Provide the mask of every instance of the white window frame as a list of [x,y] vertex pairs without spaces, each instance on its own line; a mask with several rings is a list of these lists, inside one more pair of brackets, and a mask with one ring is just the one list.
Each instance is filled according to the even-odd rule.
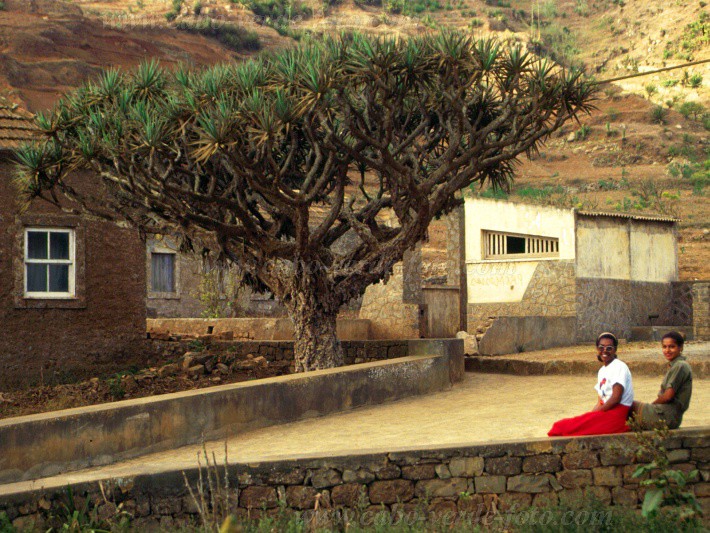
[[[554,258],[559,258],[559,239],[554,237],[548,237],[497,231],[482,230],[482,248],[484,260],[519,259]],[[512,237],[525,239],[525,251],[521,253],[507,253],[507,237]]]
[[[24,297],[36,299],[69,299],[75,297],[76,283],[76,236],[74,228],[56,227],[25,227],[24,232],[23,275]],[[60,264],[69,266],[68,273],[68,292],[52,292],[48,291],[42,292],[32,291],[28,291],[27,284],[28,280],[27,271],[28,264]],[[50,233],[64,233],[69,235],[69,259],[41,259],[29,258],[29,250],[28,241],[30,232],[40,232],[47,233],[49,247],[50,237]]]

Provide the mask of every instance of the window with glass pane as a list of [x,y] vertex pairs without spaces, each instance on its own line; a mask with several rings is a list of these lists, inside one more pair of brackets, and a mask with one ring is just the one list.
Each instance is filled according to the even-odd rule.
[[175,292],[175,254],[171,253],[151,253],[151,290],[154,292]]
[[72,230],[56,229],[46,229],[27,229],[25,243],[25,292],[27,297],[69,297],[73,295],[74,285],[74,268],[73,235]]

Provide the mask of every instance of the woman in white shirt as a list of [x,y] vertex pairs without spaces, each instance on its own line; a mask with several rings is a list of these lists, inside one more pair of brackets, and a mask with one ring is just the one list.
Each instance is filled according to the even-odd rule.
[[626,364],[617,359],[616,351],[618,346],[618,340],[613,334],[606,332],[599,335],[597,342],[597,358],[603,365],[598,372],[598,379],[595,387],[598,397],[598,401],[591,411],[576,417],[559,420],[553,425],[547,436],[564,436],[591,435],[615,433],[622,433],[629,430],[626,422],[633,402],[633,388],[631,374]]

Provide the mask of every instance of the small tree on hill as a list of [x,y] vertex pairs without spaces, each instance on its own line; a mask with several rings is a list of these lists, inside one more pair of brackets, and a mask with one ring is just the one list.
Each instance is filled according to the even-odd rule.
[[56,204],[63,194],[75,209],[108,219],[127,221],[143,230],[182,235],[185,243],[206,248],[242,266],[253,283],[265,284],[286,306],[295,324],[297,370],[337,366],[343,362],[334,324],[339,307],[387,276],[406,251],[422,239],[431,220],[456,206],[456,192],[477,182],[507,187],[518,155],[531,153],[567,120],[590,109],[594,90],[579,72],[567,72],[544,60],[537,60],[519,47],[504,49],[494,40],[476,40],[461,33],[443,33],[405,40],[357,35],[314,43],[245,62],[198,71],[181,69],[169,74],[151,61],[130,74],[109,69],[100,79],[65,97],[51,114],[38,116],[37,123],[46,135],[44,142],[20,148],[17,180],[26,201],[38,196]]

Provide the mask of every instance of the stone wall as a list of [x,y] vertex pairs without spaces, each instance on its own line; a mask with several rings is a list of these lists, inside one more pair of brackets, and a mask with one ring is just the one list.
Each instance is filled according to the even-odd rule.
[[[210,335],[227,340],[231,339],[254,340],[293,340],[294,336],[293,321],[289,318],[161,318],[147,320],[146,329],[151,338],[156,338],[168,336],[195,337]],[[368,320],[338,318],[336,323],[337,335],[340,340],[367,340],[369,336],[369,330],[370,324]]]
[[694,282],[685,281],[671,282],[671,296],[667,306],[661,312],[658,319],[654,320],[654,325],[692,326],[693,322],[693,292]]
[[395,265],[392,273],[386,281],[382,281],[368,287],[363,297],[358,318],[370,320],[370,335],[372,339],[415,339],[420,337],[423,332],[421,321],[422,298],[421,277],[421,252],[418,247],[417,250],[406,252],[403,262]]
[[[210,354],[216,354],[225,353],[229,354],[262,356],[269,362],[294,361],[294,341],[218,341],[203,337]],[[341,341],[345,356],[345,365],[387,360],[409,355],[408,348],[410,341],[403,339],[393,340],[363,340]],[[174,341],[152,340],[153,352],[161,354],[164,359],[179,356],[193,349],[193,341]]]
[[[467,331],[472,334],[476,333],[478,328],[482,327],[490,317],[507,316],[523,317],[528,316],[574,317],[576,313],[575,302],[575,273],[573,261],[539,261],[534,274],[520,302],[504,303],[468,304]],[[486,265],[475,265],[480,268]]]
[[[372,517],[374,513],[448,513],[449,519],[466,512],[475,519],[487,514],[519,511],[532,505],[537,507],[564,502],[573,503],[584,497],[593,497],[608,505],[639,508],[645,489],[633,474],[639,463],[648,462],[650,457],[636,458],[637,444],[633,434],[621,435],[530,440],[515,442],[439,448],[395,450],[388,453],[353,454],[342,456],[229,465],[230,513],[254,517],[279,513],[281,508],[301,512],[310,510],[359,511]],[[181,471],[104,480],[101,485],[84,483],[72,486],[75,499],[88,498],[98,509],[100,515],[110,514],[119,505],[133,516],[136,527],[175,527],[177,522],[199,518],[197,508],[189,493]],[[699,480],[688,485],[706,511],[710,508],[710,427],[675,431],[664,444],[673,468],[687,473],[697,468],[700,472]],[[40,491],[4,494],[0,501],[0,507],[16,525],[44,521],[43,512],[59,508],[66,494],[66,486]],[[195,468],[185,473],[187,481],[193,489],[197,486],[199,471]]]
[[693,305],[693,327],[695,340],[705,340],[710,339],[710,282],[695,282],[692,289]]
[[495,319],[482,336],[478,344],[478,352],[482,355],[499,355],[542,350],[559,346],[568,346],[575,337],[577,322],[575,317],[535,316],[518,317],[510,316],[502,316]]
[[650,325],[650,315],[661,315],[673,298],[671,284],[666,283],[636,282],[625,280],[579,278],[577,282],[577,342],[594,341],[600,332],[609,331],[621,338],[630,338],[632,326]]

